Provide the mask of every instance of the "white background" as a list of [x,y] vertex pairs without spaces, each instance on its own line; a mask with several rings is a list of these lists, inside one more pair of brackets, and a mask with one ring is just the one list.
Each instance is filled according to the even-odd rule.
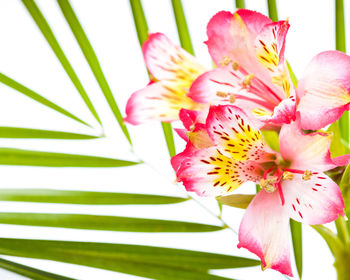
[[[98,140],[73,141],[57,140],[20,140],[0,139],[0,146],[103,156],[134,160],[141,158],[150,164],[124,168],[49,168],[0,166],[0,184],[2,188],[43,188],[148,193],[184,196],[183,190],[173,184],[174,176],[169,164],[169,159],[159,123],[155,123],[129,128],[137,155],[132,153],[117,124],[56,2],[52,0],[41,0],[38,4],[53,30],[59,42],[95,106],[103,122],[106,137]],[[20,1],[0,0],[0,71],[94,125],[95,129],[90,129],[35,102],[4,85],[0,84],[0,126],[14,126],[86,133],[100,135],[102,130],[91,115],[54,54]],[[148,80],[138,42],[128,1],[124,0],[76,0],[71,2],[96,52],[106,77],[122,112],[131,93],[145,86]],[[228,230],[218,232],[195,234],[176,233],[160,234],[92,231],[0,225],[0,237],[108,242],[165,246],[255,257],[244,249],[237,250],[237,236]],[[312,57],[321,51],[334,49],[334,10],[333,1],[324,0],[290,1],[279,2],[279,19],[289,18],[291,26],[287,39],[286,55],[298,77],[302,76],[303,70]],[[158,218],[218,224],[217,220],[194,202],[190,201],[182,204],[155,206],[100,206],[52,205],[0,202],[1,211],[24,212],[81,213]],[[196,55],[201,62],[209,68],[212,62],[203,43],[206,39],[206,24],[215,13],[221,10],[234,10],[234,0],[219,1],[205,0],[183,0]],[[332,265],[333,259],[324,241],[308,226],[303,226],[304,240],[304,279],[335,279],[336,275]],[[140,279],[138,277],[97,269],[48,261],[6,257],[6,258],[49,271],[79,279]],[[170,1],[143,0],[143,4],[151,32],[164,32],[175,42],[179,42]],[[216,274],[239,279],[286,279],[280,273],[269,270],[262,272],[259,267],[216,271]],[[242,214],[242,210],[224,208],[224,219],[237,231]],[[247,7],[267,14],[266,1],[247,1]],[[22,277],[0,270],[0,279],[22,279]],[[212,198],[200,200],[214,212],[218,211]],[[248,192],[253,190],[252,186],[244,186],[238,192]],[[177,138],[178,152],[183,148],[183,143]],[[350,26],[350,16],[345,25]]]

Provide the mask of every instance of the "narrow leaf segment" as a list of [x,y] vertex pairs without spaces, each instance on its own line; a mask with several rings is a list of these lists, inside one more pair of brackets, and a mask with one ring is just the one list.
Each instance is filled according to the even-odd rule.
[[125,205],[132,204],[136,205],[149,204],[166,204],[179,203],[188,200],[187,198],[145,194],[123,193],[100,192],[72,191],[45,189],[0,189],[0,201],[36,202],[39,203],[51,203],[74,204],[101,205]]
[[58,59],[69,77],[79,93],[92,114],[99,123],[102,124],[100,119],[91,101],[88,96],[77,75],[72,67],[54,35],[54,34],[50,27],[45,18],[36,4],[34,0],[22,0],[23,3],[32,17],[35,22],[45,38]]
[[133,165],[141,163],[116,159],[92,156],[71,154],[57,153],[27,150],[11,148],[0,148],[0,165],[11,165],[34,166],[57,167],[120,167]]
[[218,269],[257,266],[261,263],[256,260],[227,255],[218,254],[195,251],[157,247],[135,245],[87,242],[55,241],[24,239],[18,239],[0,238],[0,254],[41,259],[45,259],[88,266],[110,270],[155,279],[168,279],[172,280],[185,279],[228,279],[208,274],[208,269]]
[[123,119],[117,104],[114,98],[113,94],[105,77],[97,57],[75,13],[68,0],[57,0],[58,3],[64,16],[72,31],[92,71],[107,101],[124,134],[131,145],[131,139],[128,131],[126,126],[123,121]]
[[85,125],[89,126],[87,123],[77,117],[66,110],[47,99],[30,89],[21,84],[9,77],[1,73],[0,74],[0,82],[23,94],[32,99],[68,117]]
[[224,229],[223,227],[213,225],[187,222],[140,218],[128,217],[107,216],[78,214],[60,214],[38,213],[0,213],[0,224],[7,224],[31,226],[58,227],[61,228],[82,229],[93,230],[118,231],[135,232],[207,232],[216,231]]

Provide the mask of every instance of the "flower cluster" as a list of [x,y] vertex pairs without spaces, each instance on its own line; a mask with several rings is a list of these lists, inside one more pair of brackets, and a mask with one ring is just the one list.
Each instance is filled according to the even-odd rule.
[[[350,105],[350,57],[338,51],[328,51],[318,54],[309,64],[297,87],[293,85],[284,55],[286,37],[289,27],[288,21],[273,22],[262,14],[242,9],[233,14],[229,12],[219,12],[209,22],[207,28],[208,39],[206,43],[210,54],[217,67],[209,71],[199,64],[193,56],[171,42],[165,35],[158,33],[152,34],[143,46],[143,52],[147,67],[151,75],[151,82],[143,89],[134,93],[128,101],[125,120],[134,125],[150,120],[172,121],[180,119],[185,127],[176,131],[187,143],[185,150],[171,159],[178,180],[189,191],[193,191],[202,196],[220,196],[229,194],[249,180],[260,185],[261,189],[247,208],[240,225],[238,247],[244,247],[261,258],[263,268],[272,268],[292,277],[288,236],[290,218],[308,224],[321,224],[331,222],[344,213],[344,203],[338,185],[323,172],[349,163],[350,155],[331,158],[330,152],[331,134],[319,130],[336,121]],[[260,130],[273,130],[278,131],[280,152],[274,151],[265,142]]]

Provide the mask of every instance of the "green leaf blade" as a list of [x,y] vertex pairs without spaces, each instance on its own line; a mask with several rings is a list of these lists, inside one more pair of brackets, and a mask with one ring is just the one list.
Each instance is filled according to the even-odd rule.
[[47,99],[28,88],[19,83],[11,78],[7,76],[2,73],[0,73],[0,82],[12,88],[17,91],[34,100],[68,117],[85,125],[90,126],[90,125],[85,122],[77,117],[66,110]]
[[0,138],[23,138],[50,139],[73,140],[84,140],[95,139],[99,138],[98,136],[82,134],[74,133],[59,131],[44,130],[38,129],[33,129],[17,127],[0,127]]
[[170,123],[167,123],[161,122],[166,142],[168,150],[170,157],[172,157],[176,155],[176,151],[175,146],[173,134],[172,127]]
[[[255,266],[260,264],[260,261],[240,257],[180,249],[176,249],[136,245],[120,244],[85,242],[59,241],[20,239],[0,238],[0,254],[16,256],[51,260],[88,266],[157,279],[192,279],[194,278],[181,278],[182,273],[187,277],[188,274],[199,273],[210,276],[206,272],[210,269],[218,269]],[[197,278],[196,279],[221,279],[219,278]],[[180,278],[170,276],[177,271],[176,276]]]
[[[346,53],[346,46],[345,25],[344,4],[344,0],[335,0],[335,36],[336,49],[345,53]],[[345,111],[339,120],[339,125],[341,133],[341,136],[344,142],[349,146],[349,112]]]
[[290,225],[292,238],[293,248],[295,260],[296,265],[298,274],[300,279],[302,279],[303,265],[303,260],[302,241],[302,224],[291,219],[290,221]]
[[68,0],[57,0],[60,8],[67,22],[81,49],[99,85],[104,95],[106,100],[110,107],[115,117],[125,136],[131,145],[131,139],[128,131],[118,106],[114,98],[113,94],[105,77],[97,57],[93,49],[91,44],[88,39],[74,11],[70,4]]
[[7,260],[0,258],[0,268],[4,269],[29,278],[31,279],[40,280],[73,280],[73,278],[71,278],[55,274],[24,265]]
[[36,151],[26,150],[11,148],[0,148],[0,165],[11,165],[32,166],[55,167],[120,167],[133,165],[141,163],[139,162],[135,162],[127,161],[116,159],[92,156],[58,153]]
[[276,0],[267,0],[268,6],[268,10],[269,16],[273,21],[277,22],[278,20],[278,16]]
[[231,195],[221,196],[217,197],[217,200],[221,203],[228,206],[244,209],[246,209],[255,196],[256,195],[254,195],[235,194]]
[[141,2],[140,0],[131,0],[129,1],[134,21],[138,38],[140,45],[141,45],[147,40],[148,36],[148,25],[146,19]]
[[147,205],[151,204],[165,204],[180,203],[188,200],[188,198],[179,197],[144,194],[101,192],[79,191],[51,190],[53,189],[0,189],[0,201],[34,202],[41,203],[51,203],[74,204],[99,205],[116,205],[143,204]]
[[244,9],[245,7],[245,0],[235,0],[235,7],[238,9]]
[[179,37],[181,45],[181,47],[194,56],[194,52],[192,44],[191,39],[186,20],[181,0],[171,0],[172,5],[178,32]]
[[66,72],[90,111],[98,122],[102,125],[101,121],[91,101],[88,96],[77,75],[68,60],[65,54],[59,44],[53,32],[50,27],[45,18],[36,4],[34,0],[22,0],[22,2],[25,6],[45,38]]
[[32,226],[55,227],[77,229],[95,230],[114,231],[139,232],[207,232],[216,231],[224,229],[223,227],[213,225],[187,222],[140,218],[96,215],[74,214],[60,214],[38,213],[0,213],[0,224],[6,224]]

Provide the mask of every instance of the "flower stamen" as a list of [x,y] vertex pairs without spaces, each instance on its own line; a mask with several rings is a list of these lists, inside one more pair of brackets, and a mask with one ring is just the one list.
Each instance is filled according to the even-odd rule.
[[251,86],[252,82],[252,80],[254,77],[254,75],[252,74],[248,74],[250,75],[245,76],[245,78],[244,78],[242,83],[243,87],[246,87]]
[[313,175],[312,171],[308,170],[305,170],[304,175],[303,173],[302,179],[306,181],[311,179],[312,175]]

